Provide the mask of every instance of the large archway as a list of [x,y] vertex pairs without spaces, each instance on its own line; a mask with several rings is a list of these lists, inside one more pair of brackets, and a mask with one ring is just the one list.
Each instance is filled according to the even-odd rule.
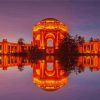
[[47,47],[54,47],[54,43],[53,39],[47,39]]
[[55,34],[54,34],[50,32],[51,33],[47,33],[45,37],[45,47],[46,53],[50,53],[48,54],[53,53],[54,53],[55,43],[54,44],[55,38]]
[[46,53],[50,53],[48,54],[53,53],[54,53],[55,44],[54,43],[54,39],[53,38],[50,38],[46,39],[46,45],[45,50],[46,48]]

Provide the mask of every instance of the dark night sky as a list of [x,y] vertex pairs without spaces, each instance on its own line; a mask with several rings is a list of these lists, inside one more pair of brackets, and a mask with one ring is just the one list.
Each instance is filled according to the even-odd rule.
[[63,22],[67,25],[69,26],[70,32],[72,35],[79,34],[83,36],[87,39],[91,37],[100,38],[100,0],[0,0],[0,40],[1,42],[2,38],[6,38],[10,41],[13,41],[15,42],[19,39],[18,38],[22,37],[24,38],[26,42],[30,42],[32,39],[32,25],[34,25],[38,22],[45,18],[50,17],[56,18],[57,19]]

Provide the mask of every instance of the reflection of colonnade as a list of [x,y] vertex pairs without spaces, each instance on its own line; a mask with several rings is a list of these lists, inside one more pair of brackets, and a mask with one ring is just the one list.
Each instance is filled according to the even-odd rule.
[[[9,56],[0,56],[0,68],[4,68],[3,67],[7,68],[13,66],[24,65],[22,66],[27,65],[37,66],[35,65],[28,59],[23,57]],[[100,68],[100,57],[98,56],[80,56],[78,60],[78,62],[77,66],[81,64],[82,65],[85,67],[87,66],[91,68]],[[42,60],[37,60],[39,61],[37,62],[41,64],[41,67],[42,65],[43,67],[42,62],[46,64],[45,65],[46,67],[47,65],[51,65],[56,66],[57,65],[58,67],[57,63],[58,65],[58,60],[55,60],[55,59],[51,57],[52,58],[48,57],[46,59]],[[36,65],[38,66],[38,64]]]
[[95,70],[96,69],[100,69],[100,57],[98,56],[80,56],[78,61],[78,65],[81,64],[82,66],[91,68]]
[[27,59],[22,57],[10,56],[0,56],[0,68],[4,69],[2,70],[7,70],[7,68],[12,67],[18,67],[16,66],[20,67],[18,66],[24,66],[31,65],[31,62]]
[[[68,72],[64,72],[66,71],[62,70],[62,66],[60,65],[58,60],[53,57],[55,56],[48,56],[44,59],[40,60],[37,61],[37,63],[33,63],[29,60],[26,58],[11,56],[0,56],[0,68],[4,69],[2,70],[7,70],[7,68],[12,67],[17,67],[18,65],[18,68],[22,68],[24,66],[29,66],[31,65],[33,71],[32,74],[32,82],[36,84],[39,87],[45,90],[50,91],[56,90],[68,83]],[[81,64],[85,69],[85,67],[89,68],[93,70],[97,70],[100,69],[100,57],[96,56],[80,56],[78,61],[77,66],[78,68]],[[66,67],[68,67],[67,65]]]
[[10,56],[1,56],[0,59],[0,68],[4,69],[2,70],[7,70],[7,68],[12,67],[16,67],[22,65],[24,66],[31,65],[31,66],[33,70],[32,80],[34,84],[35,83],[38,87],[40,87],[45,90],[49,91],[54,90],[56,90],[63,86],[67,83],[68,83],[68,76],[67,72],[66,72],[63,70],[62,70],[60,65],[59,64],[58,60],[55,60],[53,56],[47,57],[46,58],[46,59],[36,61],[38,62],[36,63],[31,63],[30,60],[20,57]]

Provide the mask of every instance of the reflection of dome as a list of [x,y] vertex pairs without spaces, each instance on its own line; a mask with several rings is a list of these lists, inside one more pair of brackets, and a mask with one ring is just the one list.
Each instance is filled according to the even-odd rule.
[[38,23],[37,25],[33,26],[33,31],[37,31],[43,29],[56,29],[61,30],[65,32],[68,32],[68,28],[69,27],[65,26],[65,24],[56,19],[52,18],[47,18],[43,20]]
[[33,72],[34,70],[33,75],[32,82],[38,86],[39,87],[43,89],[43,90],[50,91],[54,91],[60,88],[66,84],[68,83],[68,73],[65,72],[59,64],[59,61],[58,60],[54,60],[54,57],[48,58],[50,57],[46,57],[46,60],[42,60],[41,62],[41,60],[37,62],[37,65],[36,63],[34,67],[33,65]]
[[54,91],[65,85],[67,82],[68,84],[68,79],[65,77],[61,79],[47,79],[49,80],[46,79],[42,80],[44,79],[33,78],[33,83],[37,84],[36,85],[44,90],[49,91]]

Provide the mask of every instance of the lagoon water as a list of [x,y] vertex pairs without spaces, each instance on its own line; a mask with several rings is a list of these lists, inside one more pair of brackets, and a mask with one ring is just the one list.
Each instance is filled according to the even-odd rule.
[[100,57],[95,56],[91,56],[79,57],[78,61],[76,65],[75,64],[70,66],[61,66],[64,64],[60,64],[58,60],[57,60],[53,57],[47,57],[44,59],[39,60],[35,62],[30,62],[28,59],[19,57],[5,57],[1,56],[0,59],[0,100],[100,100]]

